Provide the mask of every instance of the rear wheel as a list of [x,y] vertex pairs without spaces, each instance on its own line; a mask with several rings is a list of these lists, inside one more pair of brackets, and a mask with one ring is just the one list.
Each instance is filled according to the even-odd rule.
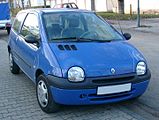
[[59,109],[59,105],[56,103],[55,102],[52,96],[49,84],[48,85],[47,79],[44,75],[40,75],[37,79],[36,90],[37,99],[40,106],[43,111],[47,113],[57,112]]
[[8,27],[6,29],[9,36],[10,32],[10,29],[12,29]]
[[18,65],[15,63],[13,58],[12,53],[9,53],[9,61],[10,71],[14,74],[19,74],[20,69]]

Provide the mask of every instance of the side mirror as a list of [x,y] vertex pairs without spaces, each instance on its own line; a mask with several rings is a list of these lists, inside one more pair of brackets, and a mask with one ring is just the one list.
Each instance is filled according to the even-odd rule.
[[128,40],[131,39],[131,34],[127,33],[124,33],[123,35],[127,41]]
[[26,35],[25,38],[24,38],[27,43],[37,43],[38,42],[36,37],[32,35]]

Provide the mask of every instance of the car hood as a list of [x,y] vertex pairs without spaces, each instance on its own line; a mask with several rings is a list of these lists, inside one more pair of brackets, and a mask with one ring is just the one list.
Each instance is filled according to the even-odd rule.
[[[63,76],[63,77],[67,77],[67,72],[69,68],[73,66],[77,66],[82,67],[84,71],[86,76],[89,77],[98,77],[114,75],[133,73],[135,72],[137,62],[141,61],[145,61],[145,60],[141,54],[131,45],[129,43],[125,42],[117,41],[119,42],[107,42],[103,43],[91,42],[85,42],[59,43],[50,43],[50,48],[51,46],[52,51],[55,55],[62,70]],[[112,68],[116,70],[114,74],[111,70]]]

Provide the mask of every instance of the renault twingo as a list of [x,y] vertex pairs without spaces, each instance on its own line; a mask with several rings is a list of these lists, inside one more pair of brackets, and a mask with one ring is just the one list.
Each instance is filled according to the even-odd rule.
[[142,54],[135,48],[126,41],[132,37],[127,33],[121,34],[105,21],[99,17],[93,12],[84,10],[74,9],[34,9],[30,10],[24,10],[19,12],[14,21],[9,38],[8,47],[10,66],[11,73],[18,74],[20,69],[35,83],[36,87],[37,100],[42,110],[48,113],[57,111],[60,105],[79,105],[102,104],[122,101],[137,97],[144,93],[148,85],[151,75],[146,61]]

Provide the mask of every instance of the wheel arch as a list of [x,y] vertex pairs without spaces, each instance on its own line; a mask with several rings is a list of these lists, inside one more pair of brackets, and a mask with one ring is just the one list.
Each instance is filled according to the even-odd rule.
[[9,54],[11,50],[11,49],[9,45],[7,47],[8,49]]
[[44,73],[41,69],[37,69],[35,73],[35,79],[37,83],[37,79],[39,75],[44,74]]

